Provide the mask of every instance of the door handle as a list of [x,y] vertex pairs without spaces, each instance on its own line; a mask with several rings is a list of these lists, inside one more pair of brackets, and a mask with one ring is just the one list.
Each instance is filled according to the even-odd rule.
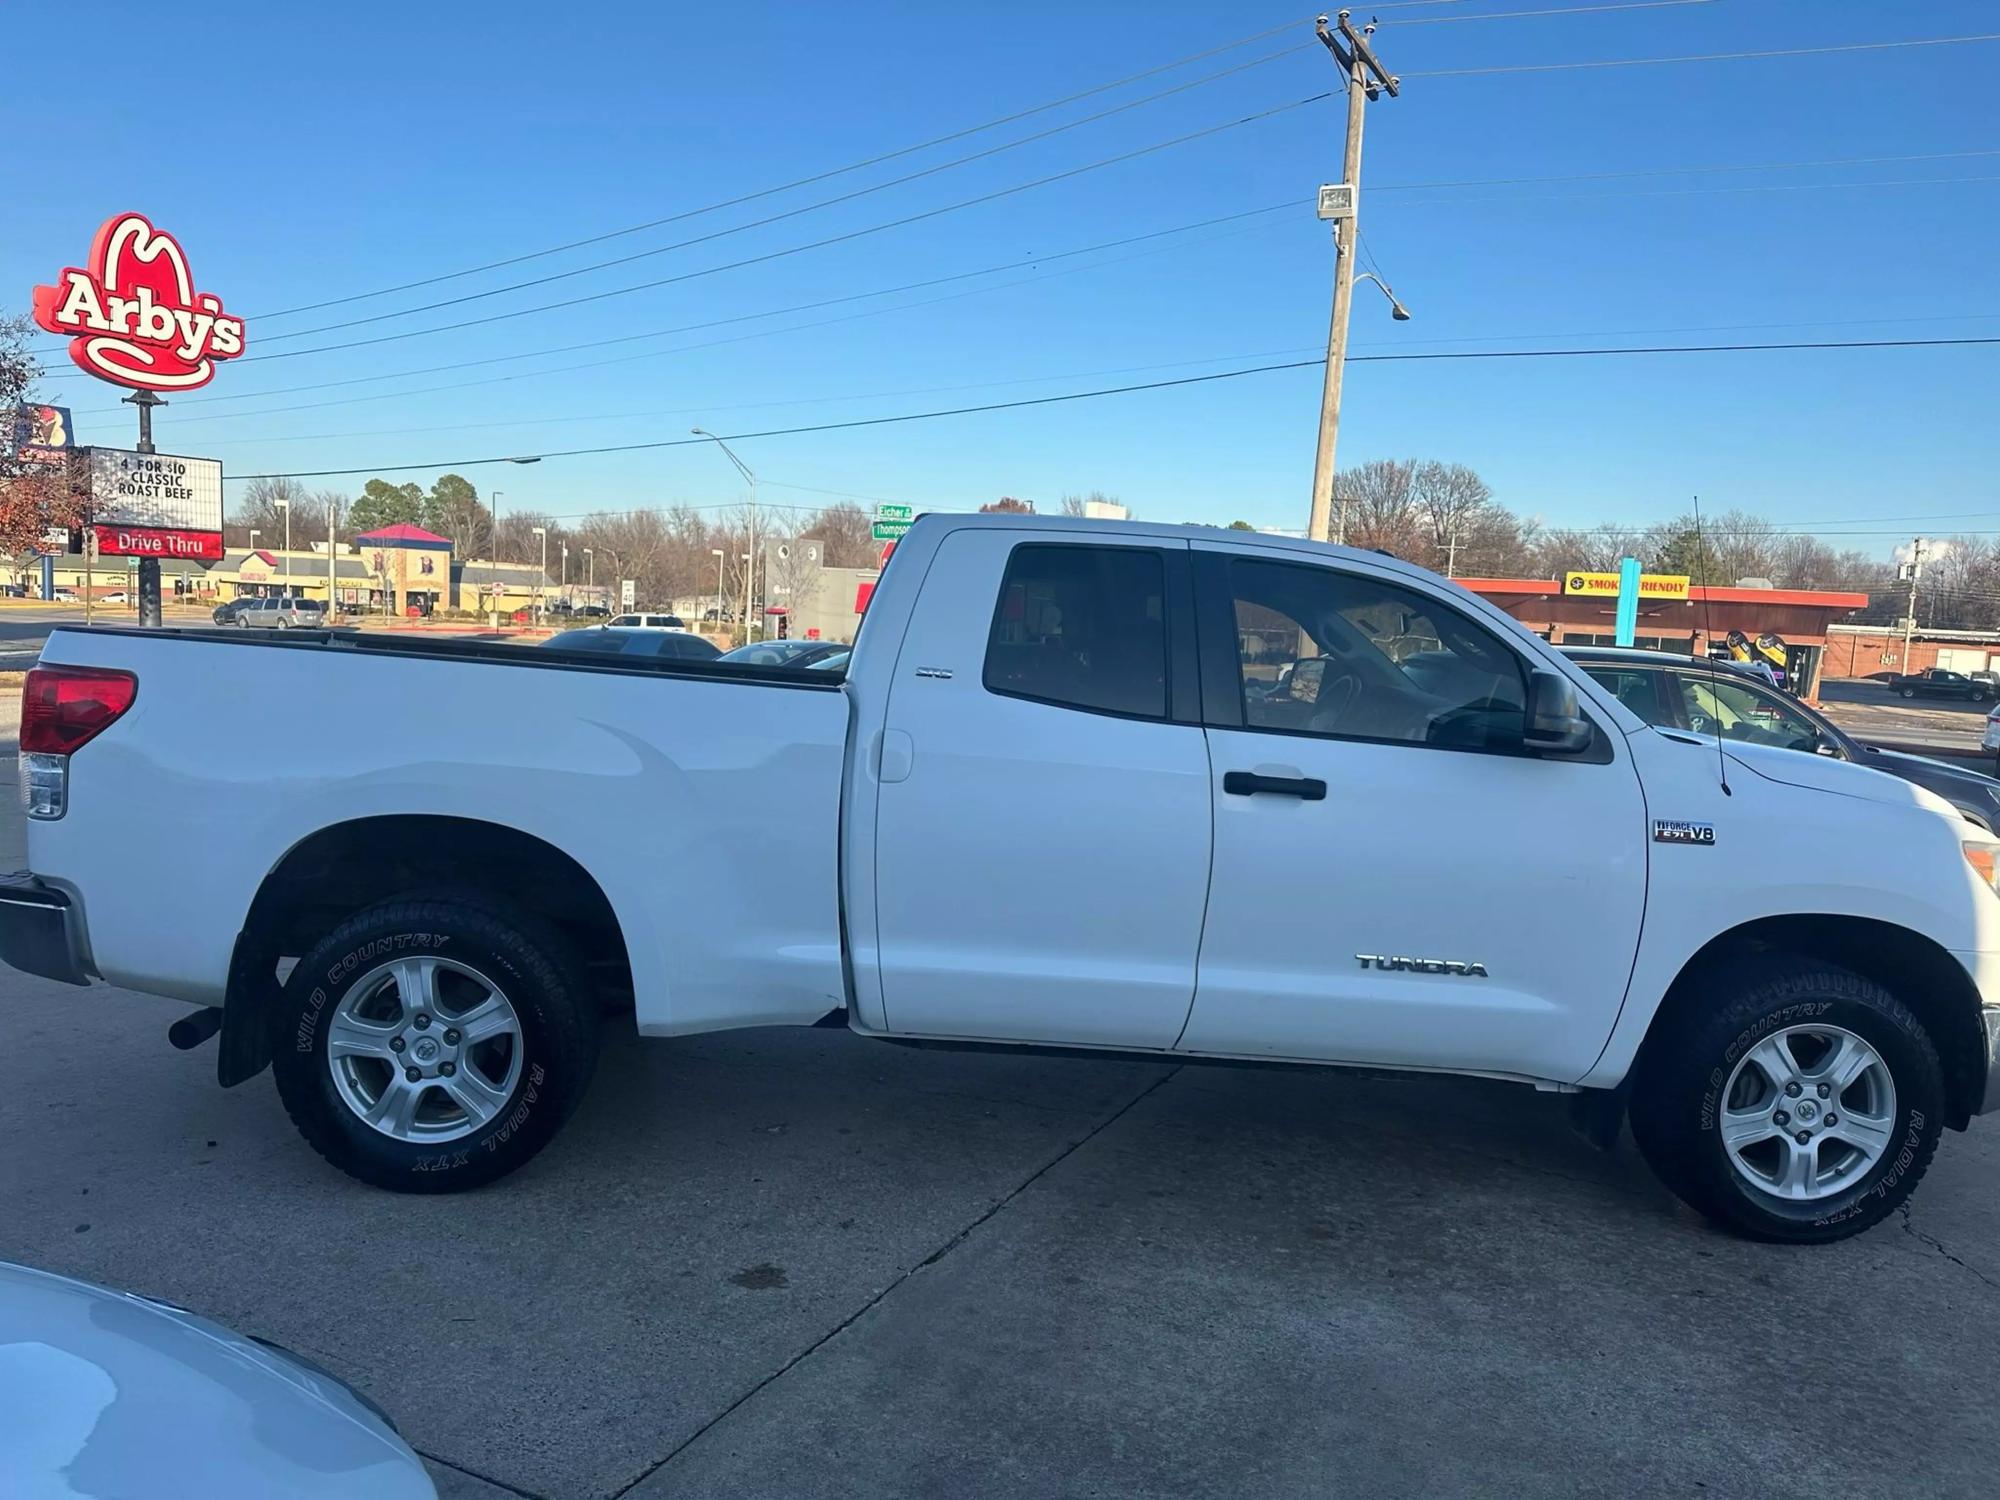
[[1273,776],[1244,771],[1229,771],[1223,777],[1223,789],[1226,794],[1239,795],[1271,794],[1293,796],[1305,801],[1319,801],[1325,799],[1327,788],[1325,781],[1316,778]]

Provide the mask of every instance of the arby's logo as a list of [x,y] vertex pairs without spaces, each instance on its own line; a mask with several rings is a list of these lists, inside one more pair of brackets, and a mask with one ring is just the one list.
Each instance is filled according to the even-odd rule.
[[71,336],[70,357],[85,371],[118,384],[154,391],[188,390],[207,384],[214,376],[216,362],[242,354],[245,338],[243,320],[226,314],[218,295],[196,291],[185,253],[176,239],[136,212],[113,216],[100,227],[92,244],[89,268],[65,268],[54,285],[36,286],[32,311],[39,326],[53,333]]

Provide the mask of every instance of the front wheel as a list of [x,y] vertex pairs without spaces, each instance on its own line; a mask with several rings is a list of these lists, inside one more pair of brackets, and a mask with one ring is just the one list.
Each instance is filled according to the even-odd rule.
[[1900,696],[1906,699],[1913,699],[1916,695],[1915,689],[1911,688],[1904,688],[1900,690]]
[[1943,1128],[1944,1084],[1936,1048],[1921,1022],[1896,997],[1866,978],[1816,960],[1776,956],[1714,986],[1712,1003],[1664,1019],[1665,1031],[1649,1040],[1637,1073],[1631,1115],[1635,1139],[1654,1170],[1678,1196],[1712,1220],[1752,1238],[1799,1243],[1829,1242],[1861,1232],[1891,1214],[1907,1198],[1929,1165]]
[[348,919],[300,960],[284,987],[273,1067],[281,1097],[301,1135],[329,1162],[364,1182],[404,1192],[445,1192],[485,1185],[526,1163],[552,1138],[580,1101],[596,1058],[598,1016],[577,963],[558,937],[522,914],[453,899],[388,901]]

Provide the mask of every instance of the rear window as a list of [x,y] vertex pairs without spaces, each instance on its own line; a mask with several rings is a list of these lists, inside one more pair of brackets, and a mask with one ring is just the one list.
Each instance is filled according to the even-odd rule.
[[1089,545],[1022,544],[1011,554],[991,627],[983,681],[988,691],[1093,711],[1157,718],[1165,718],[1167,657],[1163,561],[1157,551]]

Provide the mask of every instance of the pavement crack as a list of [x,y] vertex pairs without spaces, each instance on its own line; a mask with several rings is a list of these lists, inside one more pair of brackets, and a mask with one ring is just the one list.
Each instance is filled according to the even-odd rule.
[[412,1450],[428,1462],[459,1472],[511,1495],[519,1496],[526,1500],[546,1500],[541,1492],[526,1490],[449,1458],[412,1446]]
[[1948,1250],[1939,1239],[1916,1228],[1913,1222],[1911,1203],[1907,1199],[1899,1206],[1905,1232],[1934,1251],[1943,1258],[1967,1271],[1990,1289],[2000,1290],[2000,1283]]
[[1119,1121],[1183,1070],[1182,1064],[1152,1080],[1121,1105],[1074,1140],[1068,1143],[924,1258],[898,1274],[859,1307],[744,1392],[626,1484],[613,1491],[610,1500],[617,1500],[648,1480],[711,1430],[875,1309],[919,1271],[930,1268],[946,1258],[981,1227],[1052,1170]]

